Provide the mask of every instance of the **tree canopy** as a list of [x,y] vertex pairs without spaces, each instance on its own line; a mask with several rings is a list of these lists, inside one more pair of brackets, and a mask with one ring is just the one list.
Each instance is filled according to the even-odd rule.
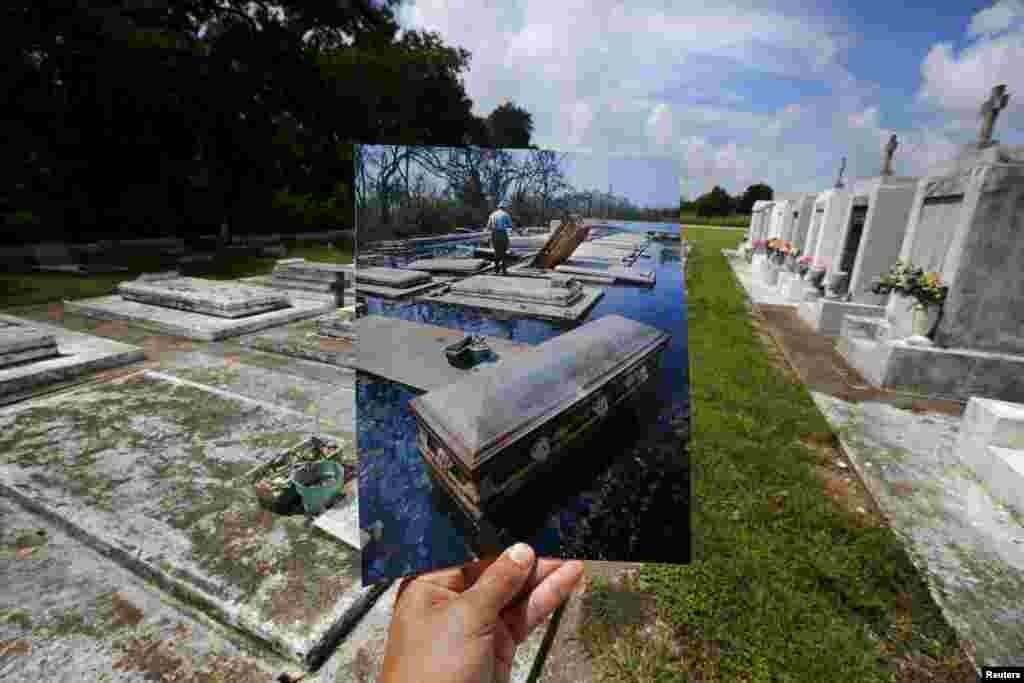
[[[528,113],[511,104],[485,120],[475,117],[461,78],[471,59],[467,50],[446,45],[436,33],[400,30],[393,12],[398,0],[353,0],[342,3],[284,0],[272,4],[237,0],[108,0],[104,4],[14,0],[6,4],[0,22],[0,44],[5,68],[0,75],[6,102],[0,117],[8,144],[0,163],[0,213],[6,222],[0,241],[40,240],[42,234],[69,239],[208,232],[223,222],[246,232],[286,232],[290,224],[312,222],[332,228],[352,226],[354,170],[352,141],[460,145],[492,134],[519,141],[532,129]],[[40,226],[27,235],[26,222]]]

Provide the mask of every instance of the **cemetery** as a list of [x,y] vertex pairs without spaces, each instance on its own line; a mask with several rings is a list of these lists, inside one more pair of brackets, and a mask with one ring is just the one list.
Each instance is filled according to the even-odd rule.
[[[455,564],[491,552],[515,538],[528,538],[540,554],[593,557],[586,544],[608,544],[600,556],[623,560],[629,552],[598,532],[583,535],[573,530],[610,522],[610,511],[593,502],[645,488],[660,492],[659,484],[627,484],[640,475],[662,479],[671,470],[684,480],[683,463],[665,455],[665,468],[637,473],[628,454],[655,448],[654,443],[678,443],[679,421],[665,415],[676,410],[688,389],[665,380],[687,365],[680,271],[683,256],[670,240],[655,240],[650,233],[675,232],[670,225],[589,223],[567,213],[548,228],[516,229],[510,238],[515,263],[502,276],[493,274],[487,234],[471,240],[394,245],[370,254],[361,251],[356,283],[357,298],[367,305],[367,315],[355,320],[359,345],[356,362],[360,471],[360,528],[367,581],[377,581]],[[647,538],[643,513],[614,521],[635,529],[646,559],[683,552],[685,541],[665,545],[663,533]],[[654,528],[662,515],[684,503],[666,491],[654,495],[664,502],[646,514]],[[361,224],[368,233],[380,218],[371,207]],[[651,425],[649,446],[634,426],[638,422]],[[607,445],[609,457],[597,457],[596,442]],[[392,153],[388,147],[365,155],[364,159]],[[426,289],[411,296],[398,296],[418,286]]]
[[778,200],[755,205],[747,243],[729,263],[793,369],[806,384],[868,490],[907,541],[947,619],[975,649],[974,662],[1019,664],[1023,646],[1020,609],[1002,610],[1010,593],[1024,587],[1024,552],[1019,545],[1024,521],[1024,304],[1024,239],[1019,231],[1024,203],[1024,147],[1003,145],[992,138],[996,119],[1008,101],[1005,86],[996,86],[981,108],[982,126],[976,142],[964,145],[953,158],[932,164],[921,177],[895,176],[891,162],[899,142],[893,135],[884,148],[879,172],[844,183],[845,159],[834,187],[815,196],[803,258],[793,262],[786,215]]

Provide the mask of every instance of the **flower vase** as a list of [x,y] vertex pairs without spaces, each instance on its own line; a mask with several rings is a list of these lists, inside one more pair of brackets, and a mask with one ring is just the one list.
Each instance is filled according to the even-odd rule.
[[930,307],[920,303],[916,303],[911,307],[912,315],[911,327],[912,331],[912,335],[905,340],[908,344],[919,346],[930,346],[934,343],[931,338],[932,331],[937,321],[939,308],[935,307]]

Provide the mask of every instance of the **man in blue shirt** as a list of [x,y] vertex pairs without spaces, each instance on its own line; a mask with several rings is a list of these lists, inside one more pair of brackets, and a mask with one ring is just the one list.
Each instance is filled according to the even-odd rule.
[[491,241],[495,254],[495,275],[507,274],[507,253],[509,245],[509,231],[512,227],[512,219],[507,211],[508,205],[507,200],[502,200],[495,211],[488,218],[487,229],[491,231]]

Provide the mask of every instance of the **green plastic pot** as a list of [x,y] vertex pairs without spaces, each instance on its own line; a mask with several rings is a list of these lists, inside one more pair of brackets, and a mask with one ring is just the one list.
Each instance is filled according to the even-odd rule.
[[[335,461],[325,460],[296,469],[291,476],[292,485],[301,498],[305,512],[310,515],[315,515],[320,513],[328,503],[340,494],[344,483],[344,471],[341,465]],[[326,486],[310,485],[329,476],[334,476],[335,484]]]

